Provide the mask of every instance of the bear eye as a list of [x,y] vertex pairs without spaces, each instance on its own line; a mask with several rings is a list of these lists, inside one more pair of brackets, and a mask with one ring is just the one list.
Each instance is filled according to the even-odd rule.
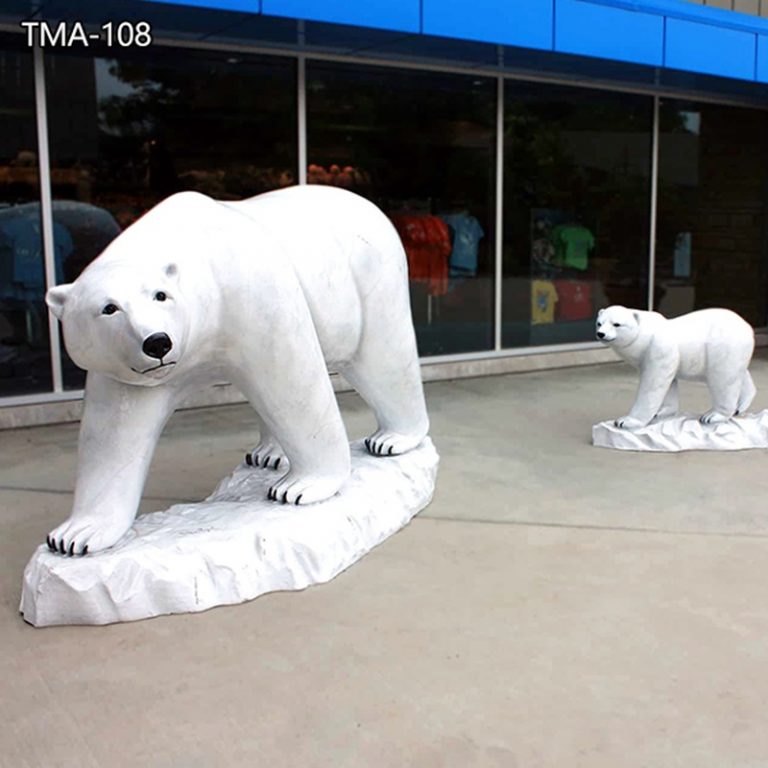
[[103,315],[112,315],[118,311],[118,307],[113,303],[108,303],[103,307],[102,312]]
[[613,325],[615,327],[619,327],[622,325],[619,323],[614,322]]
[[162,291],[155,292],[154,299],[157,301],[163,302],[167,300],[167,298],[168,298],[166,293]]

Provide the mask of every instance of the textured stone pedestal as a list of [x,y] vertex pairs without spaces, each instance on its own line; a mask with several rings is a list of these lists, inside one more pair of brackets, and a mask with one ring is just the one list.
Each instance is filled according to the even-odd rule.
[[636,430],[619,429],[612,421],[605,421],[593,426],[592,437],[594,446],[623,450],[667,452],[676,452],[692,450],[705,450],[728,451],[761,448],[768,448],[768,409],[758,413],[736,417],[725,423],[706,425],[701,424],[696,415],[687,414],[651,423],[646,427]]
[[369,456],[360,440],[352,444],[352,476],[340,494],[324,502],[306,506],[283,505],[268,501],[265,494],[278,475],[273,471],[241,466],[221,481],[211,497],[200,503],[179,505],[139,517],[130,532],[115,547],[100,553],[71,558],[52,553],[42,544],[26,566],[20,610],[27,621],[36,626],[67,624],[104,624],[142,619],[159,615],[202,611],[215,606],[239,603],[275,590],[297,590],[332,579],[406,524],[431,501],[439,458],[429,437],[418,448],[402,456],[380,458]]

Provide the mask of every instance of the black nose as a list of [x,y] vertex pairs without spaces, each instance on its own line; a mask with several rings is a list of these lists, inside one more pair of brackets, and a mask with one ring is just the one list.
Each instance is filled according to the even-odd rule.
[[153,333],[144,340],[142,347],[144,353],[149,356],[157,359],[161,359],[172,349],[172,342],[169,336],[164,333]]
[[602,339],[605,337],[605,333],[600,331],[599,330],[596,334],[597,338]]

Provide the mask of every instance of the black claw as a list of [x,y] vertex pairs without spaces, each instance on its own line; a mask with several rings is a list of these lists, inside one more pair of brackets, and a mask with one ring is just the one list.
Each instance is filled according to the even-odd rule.
[[73,541],[70,545],[69,549],[68,554],[70,557],[74,555],[75,542]]
[[245,454],[245,461],[248,466],[253,466],[253,460],[252,456],[250,452],[249,452]]
[[287,501],[287,490],[283,492],[282,499],[282,503],[286,503]]
[[389,450],[388,451],[388,455],[391,456],[393,455],[393,446],[390,446]]
[[278,458],[275,463],[274,469],[277,470],[281,461],[281,458]]
[[66,550],[65,547],[64,542],[62,539],[59,544],[59,550],[61,554],[66,554]]
[[47,535],[46,540],[48,546],[51,551],[56,551],[57,549],[56,545],[52,537],[48,536]]
[[259,456],[257,453],[253,458],[255,467],[256,466],[259,466]]
[[269,467],[269,463],[271,458],[271,455],[268,455],[264,463],[267,468]]
[[371,451],[371,448],[370,441],[367,437],[364,441],[364,443],[369,452]]
[[300,504],[300,501],[303,495],[304,494],[299,494],[296,499],[295,504],[298,505]]
[[274,491],[271,487],[268,492],[268,499],[270,500],[274,500]]
[[88,548],[89,549],[88,545],[85,545],[83,549],[81,554],[85,556],[88,552]]

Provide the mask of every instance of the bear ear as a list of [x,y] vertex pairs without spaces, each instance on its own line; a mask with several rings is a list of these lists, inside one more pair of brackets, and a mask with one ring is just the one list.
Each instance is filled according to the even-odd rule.
[[61,319],[66,301],[72,289],[72,284],[63,284],[52,288],[46,293],[45,300],[49,308],[58,319]]
[[172,278],[176,278],[178,275],[178,266],[174,263],[169,263],[165,268],[164,272],[167,277]]
[[634,319],[637,324],[639,324],[641,320],[641,316],[639,311],[633,311],[632,314]]
[[598,311],[597,318],[599,319],[602,317],[605,311],[605,309],[601,309]]

